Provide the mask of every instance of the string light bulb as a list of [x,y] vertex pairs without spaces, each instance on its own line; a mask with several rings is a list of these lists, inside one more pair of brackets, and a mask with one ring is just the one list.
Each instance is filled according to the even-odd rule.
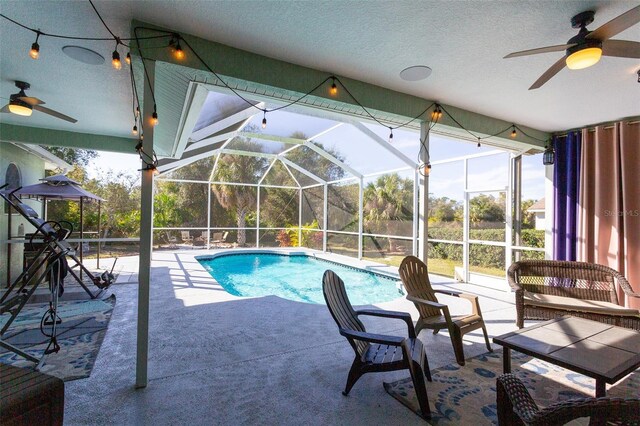
[[122,65],[121,63],[120,56],[117,50],[117,46],[116,44],[116,49],[113,51],[112,56],[112,65],[114,69],[119,70],[120,70]]
[[389,142],[391,143],[393,139],[393,128],[391,127],[388,128],[390,129]]
[[125,58],[126,63],[129,65],[131,64],[131,56],[129,52],[128,52]]
[[264,112],[263,110],[263,116],[262,125],[261,125],[263,129],[265,129],[267,125],[266,113],[266,109]]
[[34,43],[32,43],[31,48],[29,52],[30,57],[36,61],[39,57],[40,45],[39,47],[38,41],[40,33],[38,30],[37,34],[36,39]]
[[137,125],[134,124],[133,128],[132,129],[132,134],[134,135],[138,135],[138,130]]
[[156,111],[155,110],[152,114],[151,124],[154,126],[156,126],[157,125],[159,121],[158,119],[158,115]]
[[174,50],[174,57],[178,60],[184,60],[186,55],[180,44],[179,39],[176,42]]
[[336,80],[335,77],[332,77],[332,83],[330,87],[329,92],[330,95],[335,97],[338,93],[338,89],[336,84],[335,81]]
[[442,112],[439,105],[437,103],[435,107],[435,108],[431,115],[432,121],[438,121],[442,116]]
[[428,163],[424,166],[424,176],[429,176],[431,171],[431,169],[432,167],[430,162],[426,162]]
[[511,138],[515,138],[517,136],[517,132],[515,126],[516,125],[512,126],[512,130],[511,135],[510,133]]
[[477,148],[481,148],[481,144],[480,140],[478,140],[477,147]]

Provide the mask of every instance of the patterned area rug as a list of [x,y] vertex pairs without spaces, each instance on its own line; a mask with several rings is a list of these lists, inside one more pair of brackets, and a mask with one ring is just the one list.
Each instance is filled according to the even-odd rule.
[[[497,424],[496,389],[496,379],[502,372],[502,350],[497,350],[468,360],[463,368],[456,363],[432,371],[433,382],[426,382],[432,416],[429,423],[433,425],[458,425],[463,424],[486,425]],[[569,399],[593,396],[595,392],[595,380],[579,374],[514,351],[512,351],[512,372],[522,380],[536,402],[541,407],[546,407],[555,402]],[[385,389],[395,398],[415,412],[420,413],[411,377],[391,383],[384,383]],[[628,397],[640,397],[640,371],[636,371],[607,389],[607,396]]]
[[[89,377],[104,337],[116,301],[115,294],[103,300],[87,300],[60,302],[58,309],[58,314],[62,321],[57,327],[57,337],[60,351],[45,356],[44,362],[39,371],[58,377],[66,381]],[[43,315],[48,310],[48,304],[35,304],[26,306],[3,336],[3,340],[38,358],[42,356],[49,342],[49,338],[43,335],[40,329],[40,322]],[[34,368],[34,363],[0,347],[0,362],[20,367]],[[0,327],[5,324],[9,316],[5,314],[0,317]]]

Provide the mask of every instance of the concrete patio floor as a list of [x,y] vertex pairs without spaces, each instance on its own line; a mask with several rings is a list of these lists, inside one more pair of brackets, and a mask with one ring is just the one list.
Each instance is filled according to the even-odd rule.
[[[65,383],[65,424],[89,424],[190,424],[223,424],[316,425],[339,424],[425,424],[422,420],[385,392],[381,383],[407,377],[408,371],[371,374],[362,376],[347,398],[341,394],[353,356],[352,348],[339,334],[326,306],[294,302],[274,296],[259,298],[238,298],[224,291],[193,257],[209,252],[197,251],[162,251],[153,253],[151,288],[149,360],[149,383],[145,389],[134,389],[136,348],[137,284],[135,280],[137,257],[123,258],[118,261],[121,271],[119,281],[109,289],[116,294],[117,302],[104,342],[90,378]],[[432,276],[433,286],[450,288],[478,294],[490,337],[515,329],[515,308],[512,294],[468,284],[458,284],[444,277]],[[434,335],[424,330],[420,336],[425,344],[430,365],[433,370],[455,361],[448,333]],[[400,321],[379,319],[365,322],[369,332],[406,335],[406,326]],[[465,356],[470,357],[486,352],[481,333],[475,332],[465,336]],[[400,298],[376,307],[409,312],[417,319],[418,315],[412,303]],[[446,300],[454,313],[469,309],[466,301],[453,298]]]

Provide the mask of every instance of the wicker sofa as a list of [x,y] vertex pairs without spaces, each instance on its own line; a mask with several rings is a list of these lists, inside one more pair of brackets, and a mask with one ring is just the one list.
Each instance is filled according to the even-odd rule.
[[630,298],[640,298],[640,294],[634,293],[626,278],[616,271],[606,266],[584,262],[541,260],[526,260],[513,263],[508,271],[508,282],[515,291],[517,318],[516,323],[519,328],[523,328],[525,319],[551,319],[561,315],[572,315],[640,331],[640,310],[625,307],[618,299],[617,286]]

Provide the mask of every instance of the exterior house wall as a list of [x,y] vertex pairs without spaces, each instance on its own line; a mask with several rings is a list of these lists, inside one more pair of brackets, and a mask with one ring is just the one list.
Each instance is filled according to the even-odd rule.
[[[21,177],[21,185],[25,186],[38,183],[45,175],[45,162],[40,158],[12,144],[0,141],[0,186],[5,184],[7,169],[12,162],[18,167]],[[6,243],[7,237],[8,216],[3,205],[0,210],[0,288],[7,287],[7,252],[9,244]],[[13,281],[22,271],[24,244],[11,244],[11,276]],[[18,236],[18,229],[22,225],[25,233],[33,232],[34,228],[20,215],[14,212],[12,216],[12,225],[11,236]],[[27,200],[28,204],[41,215],[42,206],[39,201]]]
[[538,230],[545,230],[546,225],[545,218],[545,214],[544,210],[539,212],[535,212],[535,229]]

